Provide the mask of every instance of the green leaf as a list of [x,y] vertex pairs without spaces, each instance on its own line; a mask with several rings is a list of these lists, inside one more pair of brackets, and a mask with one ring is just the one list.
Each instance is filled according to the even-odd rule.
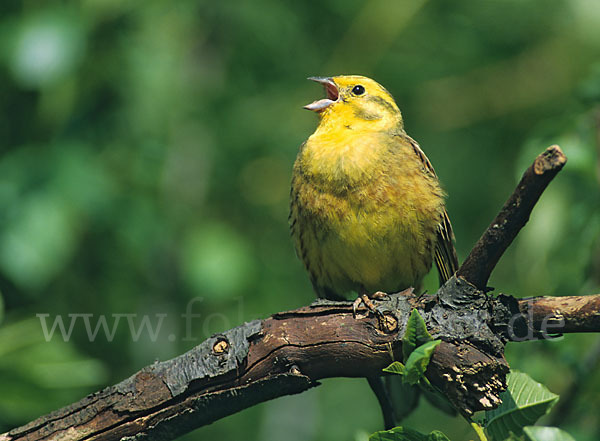
[[441,432],[436,430],[437,431],[432,431],[429,435],[427,439],[429,441],[450,441],[450,439],[445,435]]
[[421,433],[415,430],[404,427],[397,427],[390,430],[374,432],[369,438],[369,441],[450,441],[441,431],[434,431],[427,435]]
[[522,429],[525,435],[525,441],[576,441],[573,437],[566,432],[554,427],[531,426],[527,426]]
[[423,378],[425,372],[430,360],[432,354],[434,350],[441,342],[439,339],[434,341],[430,341],[420,346],[413,351],[406,362],[403,373],[403,381],[413,385],[418,383],[421,378]]
[[503,403],[496,409],[486,412],[486,429],[493,440],[500,441],[508,438],[511,432],[521,436],[524,426],[533,424],[542,416],[547,413],[560,397],[550,391],[543,385],[534,381],[527,374],[513,371],[507,375],[508,389],[500,395]]
[[417,409],[422,390],[419,385],[411,385],[404,382],[401,376],[388,376],[385,380],[394,404],[397,421],[402,421]]
[[397,361],[396,361],[391,364],[382,370],[385,372],[401,375],[403,374],[404,366],[403,364]]
[[427,441],[427,436],[415,430],[403,427],[396,427],[389,430],[375,432],[369,437],[369,441]]
[[432,336],[428,333],[425,323],[423,319],[416,309],[413,309],[407,322],[406,332],[402,340],[403,344],[402,348],[404,361],[406,362],[411,353],[419,346],[425,343],[433,340]]

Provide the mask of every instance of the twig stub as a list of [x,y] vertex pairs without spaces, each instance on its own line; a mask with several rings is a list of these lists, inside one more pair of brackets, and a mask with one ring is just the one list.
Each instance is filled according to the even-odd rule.
[[546,172],[561,168],[565,165],[567,161],[566,157],[558,145],[552,145],[536,158],[533,165],[536,175],[542,175]]

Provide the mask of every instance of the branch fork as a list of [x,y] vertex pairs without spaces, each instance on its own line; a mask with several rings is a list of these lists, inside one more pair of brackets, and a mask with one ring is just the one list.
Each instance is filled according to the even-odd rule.
[[[433,354],[426,374],[431,383],[445,394],[452,404],[465,415],[498,406],[509,367],[503,355],[506,342],[545,337],[553,333],[580,332],[600,332],[600,295],[581,297],[544,297],[520,299],[505,295],[493,296],[486,294],[488,279],[498,260],[527,221],[535,204],[549,183],[567,162],[559,146],[552,146],[535,159],[500,212],[481,237],[457,273],[434,295],[417,296],[398,293],[375,303],[378,313],[357,319],[353,317],[352,303],[320,300],[308,306],[247,323],[212,337],[181,356],[146,367],[126,380],[0,436],[0,441],[59,439],[63,441],[78,440],[169,440],[258,403],[284,395],[299,393],[318,385],[320,379],[331,377],[369,377],[382,375],[382,369],[394,361],[402,359],[402,339],[411,309],[417,308],[433,337],[442,341]],[[546,332],[549,324],[553,332]]]

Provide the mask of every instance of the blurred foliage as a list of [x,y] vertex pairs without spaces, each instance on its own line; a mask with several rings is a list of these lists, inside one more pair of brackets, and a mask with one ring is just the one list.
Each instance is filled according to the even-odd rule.
[[[560,143],[570,162],[543,196],[528,225],[500,263],[490,283],[500,290],[522,296],[594,293],[600,289],[600,146],[600,4],[595,0],[421,0],[229,1],[4,0],[0,7],[0,306],[0,432],[83,397],[87,393],[122,379],[157,358],[164,359],[183,352],[207,336],[249,320],[309,303],[313,297],[308,279],[293,252],[287,228],[287,198],[291,168],[298,146],[316,127],[316,117],[300,108],[323,93],[304,78],[311,75],[358,73],[375,78],[394,94],[404,115],[408,132],[422,144],[448,191],[448,207],[456,232],[459,254],[463,258],[509,194],[526,165],[549,144]],[[187,435],[185,439],[262,440],[361,440],[382,426],[377,404],[362,379],[333,379],[304,394],[265,403]],[[581,392],[574,398],[561,426],[580,441],[600,439],[600,369],[582,377],[579,367],[588,352],[598,350],[598,335],[569,335],[553,341],[510,344],[507,349],[508,362],[560,394],[579,383]],[[80,316],[67,342],[56,336],[46,343],[37,314],[48,314],[49,326],[57,315],[92,314],[92,325],[105,313],[111,327],[115,314],[137,314],[137,327],[144,315],[162,325],[155,339],[145,332],[135,340],[124,318],[111,339],[100,336],[91,342]],[[426,433],[439,428],[453,440],[475,437],[463,420],[446,416],[424,402],[404,424]],[[436,276],[428,278],[428,291],[436,290]]]

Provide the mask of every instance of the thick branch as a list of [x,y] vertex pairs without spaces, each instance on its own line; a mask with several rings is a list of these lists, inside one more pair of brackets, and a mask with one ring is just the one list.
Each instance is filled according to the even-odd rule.
[[459,269],[457,274],[481,290],[485,290],[487,282],[493,269],[504,252],[529,219],[530,214],[542,193],[550,182],[566,163],[566,158],[558,146],[554,144],[536,158],[533,164],[527,169],[518,185],[499,213],[478,241],[463,264]]
[[[516,312],[537,330],[547,329],[547,333],[600,332],[600,295],[576,297],[537,297],[519,300],[504,296],[491,303],[459,279],[454,279],[439,292],[439,298],[392,296],[377,307],[385,316],[381,320],[372,315],[361,320],[353,319],[351,305],[343,302],[321,302],[293,311],[278,314],[265,320],[251,322],[211,338],[182,356],[146,367],[125,381],[89,396],[78,402],[0,436],[1,441],[54,439],[69,440],[116,440],[126,436],[140,439],[169,440],[228,415],[272,398],[301,392],[318,384],[316,380],[329,377],[362,377],[379,374],[391,361],[401,359],[401,341],[409,311],[414,305],[419,308],[434,336],[444,340],[435,352],[427,373],[430,380],[457,405],[472,412],[498,405],[498,395],[503,389],[504,375],[509,368],[501,355],[495,352],[503,347],[490,348],[490,334],[486,322],[510,322],[507,298],[517,307]],[[493,315],[484,314],[486,302]],[[510,330],[521,341],[521,331]]]
[[[373,315],[359,320],[353,318],[350,304],[343,302],[321,302],[293,311],[278,314],[265,320],[251,322],[211,338],[187,353],[172,360],[148,366],[123,382],[91,395],[78,402],[1,436],[1,441],[54,439],[69,440],[116,440],[125,437],[153,440],[169,440],[228,415],[272,398],[301,392],[318,384],[319,379],[330,377],[361,377],[377,375],[392,361],[401,359],[401,339],[410,310],[416,305],[436,338],[444,340],[435,352],[427,372],[430,381],[446,394],[455,405],[468,414],[497,405],[508,367],[501,353],[503,348],[486,323],[510,322],[508,303],[512,302],[519,317],[530,317],[535,329],[543,329],[543,323],[551,323],[548,333],[561,333],[599,331],[599,295],[584,297],[542,297],[519,300],[503,295],[497,300],[488,299],[462,280],[453,279],[435,296],[408,297],[395,295],[377,305],[384,316],[382,320]],[[563,327],[555,320],[564,317]],[[510,331],[519,337],[523,331]]]
[[592,295],[588,296],[537,297],[519,299],[519,308],[530,324],[531,328],[544,334],[563,333],[600,332],[600,295]]
[[[330,377],[367,377],[381,374],[381,369],[392,361],[401,359],[401,344],[410,310],[417,308],[432,335],[443,341],[435,350],[425,375],[464,415],[498,406],[500,393],[505,389],[505,376],[509,368],[503,355],[505,341],[538,338],[545,335],[545,326],[553,324],[547,333],[588,332],[600,330],[599,296],[522,299],[501,295],[493,299],[482,292],[497,261],[527,220],[534,205],[544,189],[567,160],[556,145],[538,157],[496,219],[482,236],[461,268],[435,295],[421,296],[392,295],[377,305],[379,315],[372,314],[362,319],[353,319],[351,303],[320,301],[308,307],[276,315],[265,320],[252,322],[212,337],[187,353],[172,360],[151,365],[121,383],[91,395],[78,402],[0,436],[0,441],[56,439],[65,440],[115,440],[125,438],[168,440],[253,405],[280,396],[301,392],[316,385],[319,379]],[[525,338],[513,338],[527,333]]]
[[[435,351],[428,373],[429,378],[464,412],[470,413],[497,405],[508,367],[501,353],[503,346],[501,341],[495,338],[479,311],[469,307],[449,306],[442,300],[457,298],[451,291],[466,289],[472,303],[482,305],[486,300],[464,282],[456,281],[446,287],[440,303],[435,297],[423,298],[394,295],[377,304],[384,318],[372,314],[362,319],[354,319],[351,304],[344,302],[321,302],[293,311],[278,314],[265,320],[252,322],[211,338],[189,352],[172,360],[151,365],[121,383],[91,395],[76,403],[1,436],[2,441],[55,439],[68,440],[116,440],[126,436],[141,439],[172,439],[182,434],[253,405],[280,396],[301,392],[317,384],[318,379],[330,377],[361,377],[381,375],[382,369],[394,360],[402,360],[401,341],[410,311],[417,304],[433,333],[444,341]],[[452,326],[460,320],[462,326]]]

